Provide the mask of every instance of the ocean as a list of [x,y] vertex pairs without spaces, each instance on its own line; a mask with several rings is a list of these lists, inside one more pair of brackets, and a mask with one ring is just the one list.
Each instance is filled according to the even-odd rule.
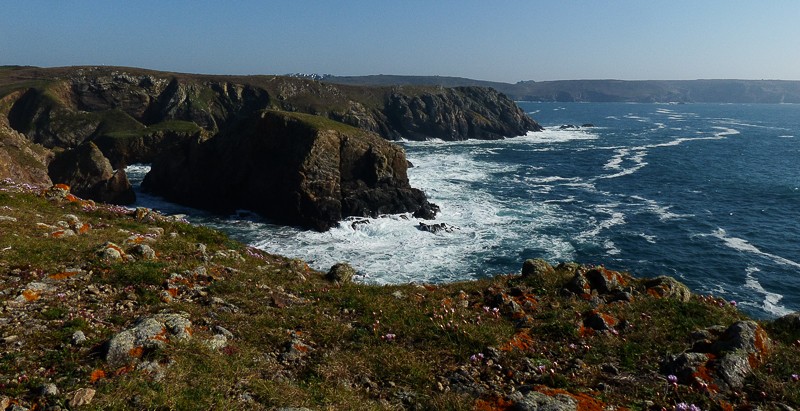
[[[267,251],[305,260],[313,267],[324,271],[336,262],[347,261],[359,271],[359,281],[382,284],[409,282],[434,283],[457,281],[518,272],[524,259],[540,257],[552,262],[573,261],[626,271],[638,277],[675,276],[697,293],[716,295],[737,302],[742,310],[757,318],[774,318],[800,309],[800,105],[567,103],[518,102],[546,131],[496,141],[426,142],[401,141],[413,166],[408,172],[412,185],[423,190],[442,209],[436,221],[448,224],[454,230],[434,234],[417,229],[419,221],[407,215],[383,216],[358,225],[349,220],[325,233],[274,225],[244,210],[226,219],[167,203],[139,192],[138,205],[159,209],[167,213],[186,213],[190,221],[218,227],[237,239]],[[128,169],[133,181],[139,181],[148,168],[134,165]]]

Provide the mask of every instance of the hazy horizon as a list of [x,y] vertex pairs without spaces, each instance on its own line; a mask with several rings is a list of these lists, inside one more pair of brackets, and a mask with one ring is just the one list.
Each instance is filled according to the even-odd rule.
[[794,21],[800,13],[800,2],[785,0],[762,3],[715,1],[694,2],[582,1],[563,2],[509,1],[490,5],[476,1],[335,2],[289,1],[243,1],[221,5],[211,1],[135,2],[88,0],[75,3],[36,0],[6,4],[0,19],[0,65],[28,65],[44,67],[109,65],[189,73],[235,75],[329,74],[338,76],[399,75],[456,77],[499,82],[578,80],[695,80],[699,79],[800,80],[800,26]]

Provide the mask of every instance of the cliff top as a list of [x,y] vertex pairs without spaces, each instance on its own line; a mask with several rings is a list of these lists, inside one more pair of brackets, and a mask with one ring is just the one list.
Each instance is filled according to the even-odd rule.
[[571,263],[552,266],[538,259],[525,262],[522,275],[514,274],[455,284],[376,286],[349,281],[354,273],[344,264],[327,274],[311,270],[305,263],[265,253],[228,239],[224,234],[145,209],[131,210],[77,199],[63,186],[40,189],[5,181],[0,184],[0,292],[3,302],[0,317],[0,409],[47,409],[171,408],[182,409],[273,409],[281,407],[306,407],[310,409],[534,409],[540,405],[564,409],[608,409],[613,406],[640,409],[681,409],[786,408],[800,405],[800,333],[796,317],[760,324],[746,319],[730,302],[707,296],[690,295],[684,286],[668,278],[636,279],[625,273]]

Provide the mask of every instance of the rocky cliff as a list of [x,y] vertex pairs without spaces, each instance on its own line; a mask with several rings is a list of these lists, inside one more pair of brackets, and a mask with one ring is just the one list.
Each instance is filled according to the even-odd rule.
[[435,210],[421,191],[410,187],[406,172],[407,162],[403,150],[374,134],[315,116],[277,111],[266,111],[241,123],[235,129],[206,140],[195,140],[165,152],[154,160],[151,171],[144,180],[143,187],[176,202],[221,211],[245,208],[281,222],[325,230],[346,216],[374,216],[385,213],[412,212],[424,217],[432,217]]
[[[428,204],[423,194],[407,185],[405,153],[385,139],[494,139],[515,136],[541,128],[510,100],[492,89],[473,87],[449,89],[438,87],[360,87],[325,84],[311,80],[271,76],[210,76],[168,73],[136,69],[86,67],[49,69],[0,67],[0,117],[14,134],[60,154],[48,169],[49,178],[55,183],[67,183],[87,198],[124,203],[134,200],[122,168],[129,163],[155,163],[147,184],[156,192],[178,201],[209,209],[249,208],[288,223],[324,229],[341,217],[410,211],[432,218],[434,208]],[[308,117],[277,116],[276,112],[303,113]]]

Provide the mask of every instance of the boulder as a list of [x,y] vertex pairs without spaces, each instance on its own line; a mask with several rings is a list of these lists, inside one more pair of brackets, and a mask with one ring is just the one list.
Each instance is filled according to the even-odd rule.
[[65,151],[56,157],[49,165],[49,174],[53,182],[66,184],[70,186],[73,194],[79,197],[115,204],[129,204],[135,201],[135,195],[125,173],[124,169],[113,170],[109,161],[94,143],[88,142],[76,148]]
[[694,345],[685,352],[669,357],[662,367],[662,371],[666,374],[675,375],[681,383],[703,387],[713,391],[724,391],[728,392],[740,390],[744,386],[745,380],[755,368],[764,362],[771,349],[771,342],[764,329],[754,321],[738,321],[722,331],[718,326],[693,333]]
[[346,263],[338,263],[332,266],[326,275],[326,279],[336,282],[340,283],[344,283],[351,282],[353,278],[356,274],[356,271],[353,267]]
[[577,264],[572,263],[575,267],[568,266],[563,263],[554,268],[545,260],[537,258],[538,259],[528,259],[523,264],[521,274],[521,278],[526,284],[537,287],[544,287],[549,288],[555,291],[560,289],[573,278],[578,266]]
[[347,216],[374,217],[383,214],[414,212],[433,208],[422,192],[409,186],[405,153],[401,148],[373,134],[315,116],[267,110],[256,118],[243,121],[236,132],[186,144],[180,148],[163,153],[153,164],[143,183],[144,188],[174,201],[214,211],[227,212],[237,209],[249,209],[280,222],[325,231]]
[[522,277],[525,278],[530,277],[541,278],[545,278],[554,275],[555,271],[553,267],[546,261],[542,259],[536,258],[538,259],[529,259],[524,261],[522,269]]
[[595,294],[604,296],[605,300],[609,300],[614,299],[619,300],[619,294],[624,293],[633,279],[629,274],[606,269],[603,267],[594,267],[587,270],[576,269],[574,276],[567,286],[567,289],[574,293],[584,297]]
[[668,298],[675,299],[679,301],[686,302],[691,298],[691,293],[687,286],[681,283],[672,277],[663,276],[651,279],[646,279],[642,282],[648,295],[660,298]]
[[508,398],[514,403],[509,409],[515,411],[574,411],[578,410],[578,401],[574,398],[565,394],[548,395],[534,390],[525,389],[512,393]]
[[148,351],[164,347],[168,343],[176,341],[185,341],[190,339],[192,323],[186,316],[180,314],[162,313],[154,316],[141,319],[131,328],[125,330],[113,336],[108,343],[105,357],[110,366],[119,367],[127,365],[137,361]]

